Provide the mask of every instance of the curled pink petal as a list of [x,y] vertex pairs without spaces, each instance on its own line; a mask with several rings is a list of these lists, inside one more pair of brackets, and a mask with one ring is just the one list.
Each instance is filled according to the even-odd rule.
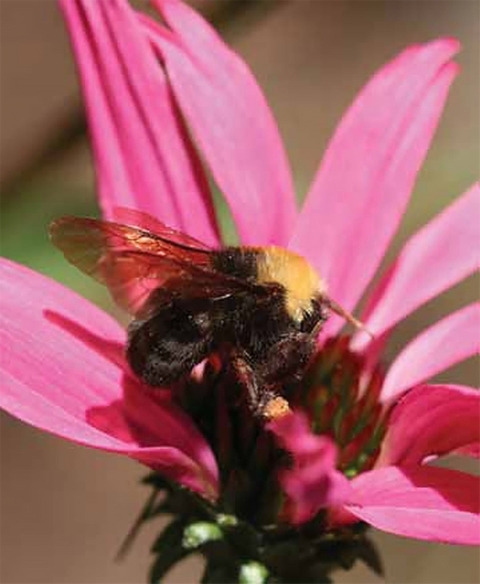
[[2,387],[0,393],[0,407],[29,424],[87,446],[125,454],[142,461],[155,468],[162,468],[171,477],[183,476],[191,488],[211,496],[216,491],[217,471],[213,455],[199,432],[186,415],[167,399],[162,404],[134,379],[127,376],[123,354],[125,333],[112,318],[77,295],[48,279],[12,262],[1,260],[0,267],[2,309],[0,315],[0,367],[2,374]]
[[291,177],[286,156],[275,121],[261,92],[249,69],[241,59],[227,47],[212,28],[187,5],[176,0],[154,0],[155,4],[174,33],[166,34],[151,21],[143,21],[153,43],[164,60],[174,93],[219,187],[230,205],[242,242],[262,244],[287,244],[295,216],[295,201]]
[[335,467],[337,454],[335,445],[330,438],[313,434],[308,425],[306,417],[301,412],[295,412],[272,421],[267,428],[274,433],[281,447],[291,454],[293,462],[290,468],[285,468],[280,472],[279,479],[282,487],[289,498],[287,510],[288,520],[294,524],[301,524],[312,518],[321,508],[342,503],[349,494],[349,485],[347,480]]
[[[419,169],[425,157],[457,68],[455,64],[448,61],[458,51],[458,42],[445,38],[419,47],[411,47],[379,71],[362,91],[343,119],[328,148],[300,216],[290,247],[309,258],[327,283],[330,295],[347,309],[352,310],[376,270],[397,227],[405,209]],[[332,318],[326,330],[333,335],[343,323],[340,318]]]
[[61,0],[61,5],[70,33],[82,83],[94,149],[100,200],[105,216],[111,219],[114,206],[130,207],[150,213],[173,227],[179,228],[211,244],[218,242],[218,232],[206,179],[170,92],[166,78],[134,12],[125,0],[110,0],[103,2],[90,2],[86,0]]
[[390,465],[394,464],[403,466],[422,463],[427,457],[445,455],[466,447],[472,450],[474,445],[480,443],[480,392],[463,386],[447,385],[425,385],[416,387],[407,393],[393,409],[383,443],[377,466]]
[[453,450],[453,454],[474,458],[480,458],[480,441],[477,442],[463,446],[454,451]]
[[411,342],[406,347],[398,356],[389,369],[382,389],[381,398],[383,402],[390,402],[396,399],[407,389],[427,380],[457,363],[480,352],[480,303],[475,303],[460,310],[450,315],[424,331]]
[[391,466],[361,474],[352,481],[352,502],[345,507],[357,517],[379,529],[399,535],[426,540],[457,544],[476,545],[480,544],[480,500],[478,495],[480,487],[480,479],[458,471],[425,466],[402,468]]
[[[424,303],[456,284],[478,269],[480,256],[478,245],[480,238],[480,222],[476,220],[480,207],[480,186],[476,184],[411,238],[373,292],[362,319],[370,331],[379,336],[388,330]],[[359,335],[354,347],[360,350],[365,344],[365,335]]]

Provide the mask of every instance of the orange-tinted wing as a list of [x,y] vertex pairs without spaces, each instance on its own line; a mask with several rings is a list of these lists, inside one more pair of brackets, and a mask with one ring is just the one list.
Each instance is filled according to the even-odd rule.
[[195,251],[212,251],[211,248],[202,242],[182,232],[173,229],[146,213],[140,211],[122,207],[115,207],[113,210],[113,219],[115,223],[134,227],[153,234],[158,239],[166,239],[169,243],[176,244],[183,248],[187,247]]
[[64,254],[67,260],[84,272],[108,287],[114,299],[122,308],[135,315],[140,311],[152,291],[171,282],[176,282],[176,286],[183,286],[190,295],[195,289],[199,295],[216,296],[235,292],[249,286],[246,282],[223,274],[214,269],[211,262],[212,250],[186,235],[171,229],[155,220],[155,233],[137,227],[87,218],[63,217],[53,222],[50,227],[50,234],[52,241]]

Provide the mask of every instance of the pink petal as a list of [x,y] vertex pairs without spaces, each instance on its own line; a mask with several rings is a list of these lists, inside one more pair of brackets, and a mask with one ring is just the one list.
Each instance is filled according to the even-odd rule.
[[353,502],[345,507],[354,515],[379,529],[399,535],[426,540],[458,544],[476,545],[480,543],[479,493],[480,479],[457,471],[426,466],[403,468],[391,466],[371,471],[360,475],[352,481],[353,493]]
[[388,427],[383,443],[377,466],[396,464],[403,466],[422,463],[427,457],[445,455],[467,446],[472,449],[473,445],[480,443],[480,392],[466,387],[450,385],[426,385],[416,387],[406,394],[394,408],[388,423]]
[[381,398],[383,402],[391,402],[407,389],[424,381],[445,370],[451,366],[475,354],[480,352],[480,304],[476,303],[466,307],[450,315],[424,331],[405,347],[390,367],[382,389]]
[[[448,289],[478,269],[480,256],[478,249],[480,238],[480,224],[478,217],[480,206],[480,188],[478,183],[413,236],[408,242],[373,292],[363,318],[368,329],[379,336],[388,330],[424,303]],[[365,343],[365,335],[360,335],[354,347],[359,350]]]
[[217,471],[213,455],[201,435],[186,415],[167,400],[162,401],[125,373],[126,367],[123,356],[125,334],[118,324],[106,314],[69,290],[43,276],[11,262],[2,259],[0,267],[2,310],[0,316],[0,368],[2,372],[2,388],[0,394],[0,406],[14,416],[36,427],[88,446],[128,455],[156,468],[161,468],[171,478],[181,476],[191,488],[211,495],[216,487]]
[[296,213],[293,187],[286,155],[274,119],[260,90],[250,71],[243,61],[224,44],[217,34],[201,17],[185,4],[175,0],[155,0],[154,3],[174,33],[168,34],[153,22],[143,20],[152,42],[163,59],[176,97],[218,185],[230,205],[241,239],[245,243],[270,244],[285,244],[290,236]]
[[476,442],[465,446],[463,446],[452,453],[461,456],[465,456],[473,458],[480,458],[480,441]]
[[279,478],[282,487],[289,498],[288,505],[288,521],[294,524],[301,524],[312,518],[321,508],[342,503],[349,493],[349,485],[347,479],[335,468],[337,455],[335,446],[330,438],[313,434],[308,425],[306,417],[298,411],[272,421],[267,428],[274,433],[281,447],[292,455],[293,463],[290,468],[285,468],[280,471]]
[[[457,71],[456,65],[448,60],[458,51],[458,42],[446,39],[418,47],[411,47],[379,71],[361,92],[341,122],[329,146],[302,211],[290,247],[309,258],[327,283],[330,295],[347,309],[353,309],[376,270],[397,227],[405,209],[419,169],[425,157],[445,102],[450,85]],[[337,317],[331,319],[326,330],[333,335],[344,323]]]
[[61,5],[70,33],[82,83],[94,149],[100,199],[105,216],[111,219],[114,206],[126,206],[150,213],[173,227],[179,228],[211,244],[218,242],[218,233],[206,180],[170,93],[166,78],[145,36],[134,12],[125,0],[109,0],[105,2],[90,2],[86,0],[61,0]]

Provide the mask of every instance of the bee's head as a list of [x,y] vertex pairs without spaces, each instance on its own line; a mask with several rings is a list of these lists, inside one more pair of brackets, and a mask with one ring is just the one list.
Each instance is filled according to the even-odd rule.
[[324,302],[322,293],[316,293],[311,299],[308,309],[303,312],[301,320],[299,324],[301,332],[314,333],[318,333],[330,315],[330,310],[327,304]]
[[311,313],[306,313],[301,325],[303,330],[307,332],[318,333],[329,316],[333,312],[341,317],[357,329],[366,332],[372,339],[374,336],[365,326],[362,322],[357,319],[349,312],[329,297],[323,287],[312,301],[312,309]]

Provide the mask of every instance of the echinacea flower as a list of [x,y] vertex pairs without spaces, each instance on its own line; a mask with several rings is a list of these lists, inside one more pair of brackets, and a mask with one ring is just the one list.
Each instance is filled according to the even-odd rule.
[[[232,404],[228,379],[221,380],[210,363],[200,375],[171,390],[152,390],[131,375],[124,358],[125,332],[112,318],[62,286],[15,263],[1,260],[2,303],[0,337],[2,381],[0,405],[11,414],[35,426],[81,444],[128,455],[153,469],[152,484],[170,493],[167,502],[149,505],[145,517],[167,511],[177,516],[154,550],[160,552],[151,577],[159,577],[170,565],[195,548],[208,557],[207,575],[233,580],[253,574],[288,579],[302,566],[302,579],[325,578],[332,568],[360,559],[376,564],[362,530],[365,523],[402,536],[464,544],[480,544],[479,479],[468,474],[431,465],[437,458],[451,454],[478,456],[480,437],[479,395],[475,389],[454,385],[428,385],[429,378],[478,351],[479,305],[465,306],[419,334],[384,371],[381,354],[394,327],[419,307],[473,273],[478,267],[480,187],[475,185],[411,238],[370,294],[362,319],[375,338],[358,331],[353,337],[340,336],[341,320],[333,316],[322,331],[317,353],[300,384],[288,393],[294,413],[261,425],[242,403]],[[451,59],[459,48],[455,40],[443,39],[407,49],[370,79],[339,125],[300,213],[296,213],[291,175],[275,122],[248,68],[192,9],[177,0],[153,0],[164,21],[162,25],[134,11],[124,0],[61,0],[61,5],[72,39],[85,98],[95,158],[100,202],[104,216],[110,219],[117,205],[141,210],[214,246],[221,241],[203,161],[229,203],[242,243],[283,245],[306,257],[327,282],[330,296],[352,311],[376,273],[403,214],[418,171],[424,159],[457,68]],[[162,545],[176,547],[178,554],[164,559]],[[327,209],[329,220],[317,222]]]

